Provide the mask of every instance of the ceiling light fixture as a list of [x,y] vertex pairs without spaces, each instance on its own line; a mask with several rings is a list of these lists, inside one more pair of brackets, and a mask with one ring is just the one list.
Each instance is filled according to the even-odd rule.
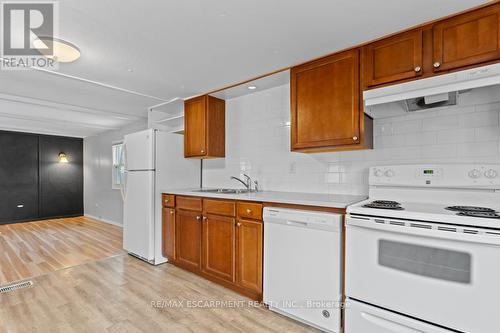
[[254,90],[258,88],[255,86],[248,86],[249,91],[250,90]]
[[62,153],[59,153],[59,163],[69,163],[69,161],[66,154],[64,152],[60,152]]
[[32,42],[33,44],[40,53],[46,57],[55,61],[60,62],[66,63],[76,61],[81,55],[79,48],[75,45],[67,41],[60,39],[52,37],[40,37]]

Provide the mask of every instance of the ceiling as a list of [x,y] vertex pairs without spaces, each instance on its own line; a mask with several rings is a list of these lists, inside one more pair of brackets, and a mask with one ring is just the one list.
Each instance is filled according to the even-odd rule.
[[0,72],[0,104],[0,125],[2,129],[36,131],[37,125],[47,133],[85,137],[146,119],[148,107],[178,97],[188,97],[295,64],[351,46],[421,23],[481,4],[486,0],[356,0],[310,0],[306,1],[270,0],[241,1],[237,0],[149,0],[137,1],[65,0],[59,2],[60,37],[77,45],[83,54],[75,63],[61,64],[57,73],[34,70]]

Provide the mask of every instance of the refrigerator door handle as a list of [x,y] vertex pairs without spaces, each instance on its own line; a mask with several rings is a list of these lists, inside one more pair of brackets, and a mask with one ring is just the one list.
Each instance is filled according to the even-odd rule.
[[120,190],[123,201],[124,201],[125,203],[127,194],[126,192],[127,190],[126,185],[127,175],[127,171],[124,171],[121,185],[120,186]]
[[123,172],[122,179],[120,186],[120,190],[123,201],[125,202],[126,198],[126,184],[127,172],[126,153],[126,145],[127,144],[123,143],[121,153],[120,160],[124,170]]

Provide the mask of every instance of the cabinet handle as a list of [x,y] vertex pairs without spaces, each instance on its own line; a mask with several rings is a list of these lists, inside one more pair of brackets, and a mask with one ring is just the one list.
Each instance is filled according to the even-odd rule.
[[204,153],[205,153],[205,151],[203,149],[199,152]]
[[207,221],[205,220],[209,219],[205,216],[203,216],[203,220]]
[[414,70],[414,71],[418,73],[419,72],[421,71],[421,67],[420,66],[416,66]]
[[353,136],[352,140],[353,139],[355,141],[359,140],[358,139],[358,137],[357,136]]
[[236,223],[236,226],[239,227],[241,226],[241,223],[237,222],[239,223]]
[[170,210],[170,214],[173,215],[174,214],[174,210]]
[[250,209],[246,209],[246,213],[249,214],[253,213],[252,212],[252,210]]
[[433,65],[434,68],[439,68],[441,66],[440,62],[435,62]]
[[196,220],[201,220],[201,216],[196,216]]

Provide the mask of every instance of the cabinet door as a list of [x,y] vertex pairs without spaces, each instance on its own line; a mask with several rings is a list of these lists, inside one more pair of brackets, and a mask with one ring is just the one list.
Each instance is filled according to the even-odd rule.
[[171,261],[175,261],[175,210],[172,208],[162,208],[162,232],[163,256],[167,258]]
[[495,5],[441,21],[433,26],[433,39],[434,71],[448,70],[478,64],[483,62],[492,61],[500,58],[500,5]]
[[237,275],[236,273],[237,284],[241,287],[246,288],[261,293],[262,291],[262,257],[263,235],[262,222],[243,220],[238,220],[236,230],[236,263]]
[[199,271],[200,267],[201,245],[201,212],[196,212],[180,210],[177,210],[176,215],[176,263],[185,268],[194,271]]
[[206,155],[207,147],[206,137],[207,121],[206,116],[207,96],[202,96],[185,101],[184,115],[185,119],[184,147],[185,151],[185,157],[197,157]]
[[292,68],[291,73],[291,126],[292,150],[305,150],[309,148],[347,145],[359,143],[360,123],[360,107],[359,102],[360,98],[359,77],[359,50],[355,49],[340,53],[305,64]]
[[422,65],[423,61],[422,44],[422,29],[407,32],[369,44],[362,49],[362,61],[364,82],[366,86],[373,86],[405,79],[413,78],[422,75]]
[[234,258],[235,236],[235,219],[233,218],[214,215],[208,215],[203,217],[203,249],[202,270],[203,272],[223,279],[230,282],[234,282]]

